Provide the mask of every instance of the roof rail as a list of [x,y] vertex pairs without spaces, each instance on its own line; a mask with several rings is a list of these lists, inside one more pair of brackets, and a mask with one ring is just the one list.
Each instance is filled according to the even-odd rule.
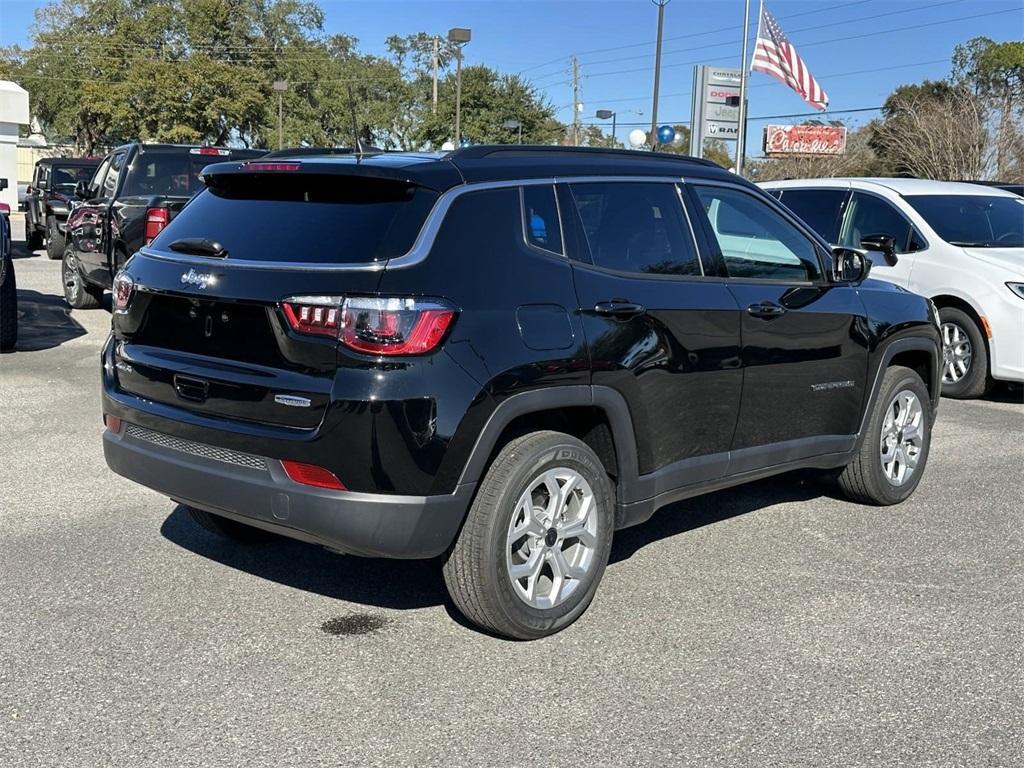
[[350,147],[297,147],[286,149],[274,150],[263,157],[270,159],[292,157],[331,156],[336,155],[352,155],[369,156],[385,153],[385,150],[367,145],[362,147],[358,151]]
[[717,164],[711,161],[686,155],[662,152],[647,152],[625,149],[593,147],[579,147],[555,145],[516,145],[475,145],[451,151],[445,158],[452,160],[473,160],[506,156],[510,157],[529,155],[584,155],[629,158],[634,160],[651,159],[689,163],[721,168]]

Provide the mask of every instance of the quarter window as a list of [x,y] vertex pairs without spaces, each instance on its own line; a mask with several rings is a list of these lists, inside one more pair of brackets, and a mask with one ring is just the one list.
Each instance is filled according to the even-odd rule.
[[523,225],[526,241],[532,246],[561,255],[563,252],[558,211],[553,187],[549,185],[529,185],[522,188]]
[[625,272],[656,275],[701,276],[702,268],[683,211],[676,186],[669,183],[595,183],[574,184],[570,188],[586,237],[593,263],[599,267]]
[[811,281],[820,277],[818,257],[814,243],[775,210],[752,195],[732,188],[694,186],[725,262],[729,276],[736,278]]

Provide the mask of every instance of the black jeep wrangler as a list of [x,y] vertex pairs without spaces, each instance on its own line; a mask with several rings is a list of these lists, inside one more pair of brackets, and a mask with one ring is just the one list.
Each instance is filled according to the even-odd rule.
[[27,191],[25,225],[29,251],[41,248],[45,240],[47,255],[52,259],[60,259],[64,252],[68,217],[75,200],[76,190],[80,182],[89,182],[102,158],[74,158],[60,157],[42,159],[36,162],[32,182]]
[[853,500],[892,505],[911,496],[925,469],[939,394],[940,345],[935,309],[927,300],[887,283],[866,280],[869,263],[862,251],[834,250],[766,193],[710,163],[677,156],[594,149],[478,146],[448,153],[286,157],[212,165],[203,171],[206,187],[115,277],[113,332],[102,354],[105,459],[114,471],[185,504],[197,523],[223,536],[249,542],[270,531],[347,553],[396,558],[444,558],[443,574],[455,604],[470,620],[504,636],[533,639],[561,630],[584,612],[598,588],[616,530],[644,522],[660,507],[687,497],[798,468],[830,469]]

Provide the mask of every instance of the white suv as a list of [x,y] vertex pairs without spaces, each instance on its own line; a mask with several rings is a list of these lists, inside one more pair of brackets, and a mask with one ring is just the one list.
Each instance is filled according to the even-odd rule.
[[760,184],[832,244],[867,249],[874,264],[871,275],[899,285],[931,299],[939,307],[944,345],[943,395],[962,398],[979,397],[989,389],[993,380],[1024,381],[1024,198],[1000,189],[971,184],[913,179],[865,178],[838,178],[767,182]]

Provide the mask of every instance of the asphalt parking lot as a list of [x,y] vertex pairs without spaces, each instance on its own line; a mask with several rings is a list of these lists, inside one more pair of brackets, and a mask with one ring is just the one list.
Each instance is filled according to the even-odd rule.
[[686,502],[660,512],[650,523],[618,534],[607,574],[592,608],[569,631],[541,641],[515,644],[481,634],[453,615],[436,562],[389,562],[338,556],[312,546],[282,541],[246,549],[220,542],[196,526],[170,501],[108,472],[100,448],[98,357],[110,320],[106,310],[68,312],[60,295],[59,264],[38,255],[15,260],[22,314],[20,349],[0,362],[0,766],[617,765],[769,766],[838,765],[1021,766],[1024,762],[1024,417],[1020,390],[1001,389],[985,401],[942,403],[927,473],[915,497],[896,509],[865,508],[840,500],[806,474],[790,475]]

